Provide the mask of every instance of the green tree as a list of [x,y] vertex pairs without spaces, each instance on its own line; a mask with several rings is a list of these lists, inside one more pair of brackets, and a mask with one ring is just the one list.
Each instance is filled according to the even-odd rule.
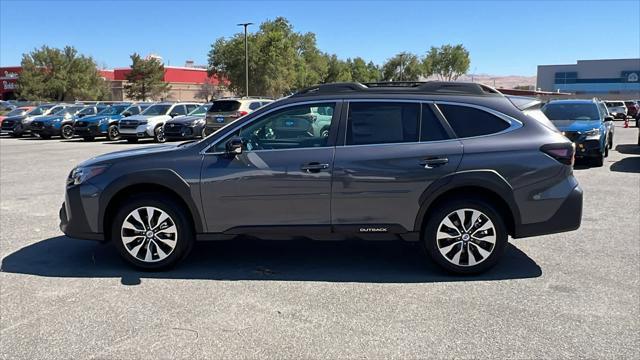
[[328,63],[328,71],[323,83],[343,82],[347,82],[352,81],[351,73],[350,68],[348,63],[339,59],[338,59],[336,55],[325,55]]
[[76,49],[70,46],[60,49],[45,46],[23,55],[21,63],[22,71],[18,81],[18,89],[19,97],[29,100],[71,101],[76,100],[105,100],[110,98],[110,90],[106,83],[97,70],[95,61],[90,57],[79,55]]
[[405,52],[401,52],[390,59],[382,66],[382,76],[385,81],[417,81],[424,71],[423,70],[422,65],[417,56],[413,54]]
[[427,76],[437,75],[439,79],[449,81],[455,80],[460,76],[464,74],[469,70],[470,64],[470,60],[469,53],[463,45],[459,44],[454,46],[448,44],[440,47],[441,48],[431,47],[423,61],[424,75]]
[[370,82],[375,82],[380,80],[381,76],[380,69],[372,62],[366,63],[365,60],[359,57],[357,57],[352,60],[348,58],[347,62],[350,68],[351,78],[354,81],[363,83]]
[[171,87],[168,83],[164,82],[164,66],[159,59],[150,57],[143,59],[139,54],[135,53],[130,56],[132,61],[131,70],[126,76],[128,82],[125,86],[126,96],[131,99],[145,101],[149,99],[159,99],[165,96]]

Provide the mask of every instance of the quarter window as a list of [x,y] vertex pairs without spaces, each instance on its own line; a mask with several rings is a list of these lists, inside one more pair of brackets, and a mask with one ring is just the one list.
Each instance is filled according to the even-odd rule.
[[252,110],[256,110],[261,107],[261,103],[259,102],[253,102],[249,105],[249,109]]
[[419,125],[418,120],[420,108],[420,104],[414,103],[378,102],[352,102],[349,105],[346,145],[352,145],[417,142],[418,138]]
[[438,104],[438,107],[458,137],[470,137],[479,136],[497,133],[508,128],[509,124],[505,121],[494,115],[482,110],[473,107],[465,106],[442,104]]

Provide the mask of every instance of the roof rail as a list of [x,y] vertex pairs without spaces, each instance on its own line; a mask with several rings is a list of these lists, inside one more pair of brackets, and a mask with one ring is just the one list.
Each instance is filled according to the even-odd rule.
[[405,92],[423,94],[471,95],[501,95],[501,93],[495,89],[485,85],[476,83],[458,82],[430,81],[423,82],[415,81],[403,81],[399,82],[382,82],[362,83],[354,82],[321,84],[312,86],[296,92],[293,96],[300,96],[318,93],[343,93],[366,92]]

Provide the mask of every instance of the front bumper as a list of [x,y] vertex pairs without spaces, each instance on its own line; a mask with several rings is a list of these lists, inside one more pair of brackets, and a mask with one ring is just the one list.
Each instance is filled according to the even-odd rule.
[[102,133],[98,127],[98,125],[90,125],[88,126],[77,126],[79,127],[74,126],[74,135],[81,137],[94,136],[92,137],[101,136],[105,136],[106,134],[107,133]]
[[97,217],[98,211],[98,189],[90,184],[83,184],[83,185],[67,188],[65,195],[65,200],[59,212],[60,222],[60,229],[66,235],[73,238],[104,241],[104,234],[98,231]]
[[579,185],[576,185],[555,213],[547,220],[542,222],[527,224],[520,224],[515,230],[514,238],[520,238],[544,235],[577,230],[581,225],[583,202],[583,192]]
[[171,139],[189,139],[194,138],[200,135],[202,127],[200,126],[189,126],[178,124],[173,124],[169,125],[164,125],[164,134],[166,138]]
[[38,135],[53,136],[57,136],[61,134],[61,128],[57,128],[51,125],[45,125],[45,126],[38,128],[31,128],[31,132]]
[[598,157],[602,155],[604,149],[599,139],[589,140],[579,141],[575,143],[576,147],[576,152],[575,156],[577,159],[594,157]]
[[119,126],[119,133],[121,137],[128,138],[137,138],[154,137],[154,127],[149,125],[139,125],[135,127],[123,126]]

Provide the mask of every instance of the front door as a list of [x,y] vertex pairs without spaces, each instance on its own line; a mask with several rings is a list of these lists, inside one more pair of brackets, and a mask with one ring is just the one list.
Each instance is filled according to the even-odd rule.
[[[204,156],[201,174],[201,195],[209,233],[275,233],[286,230],[291,226],[312,226],[321,232],[330,232],[330,216],[332,164],[335,148],[332,143],[337,131],[338,101],[302,105],[291,105],[265,113],[223,139],[211,149],[211,153]],[[230,138],[240,136],[244,143],[242,153],[233,157],[225,153],[225,144]],[[321,117],[323,122],[329,122],[329,132],[320,132],[315,129],[315,124]],[[330,121],[319,114],[331,114]]]

